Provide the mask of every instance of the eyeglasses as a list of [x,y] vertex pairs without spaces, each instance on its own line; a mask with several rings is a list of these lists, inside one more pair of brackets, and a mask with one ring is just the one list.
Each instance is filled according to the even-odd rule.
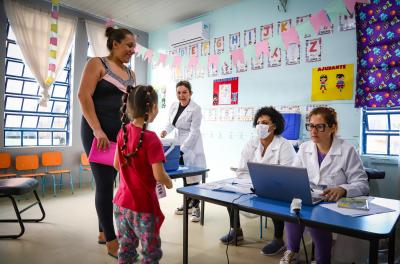
[[326,128],[329,125],[325,124],[317,124],[315,125],[310,123],[306,123],[305,126],[305,127],[307,131],[311,131],[314,127],[318,132],[324,132]]

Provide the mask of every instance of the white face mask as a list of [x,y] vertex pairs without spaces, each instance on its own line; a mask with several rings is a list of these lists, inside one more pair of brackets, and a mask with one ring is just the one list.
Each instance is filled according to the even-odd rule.
[[264,139],[268,137],[270,133],[268,130],[269,130],[269,125],[263,124],[257,124],[256,126],[256,130],[257,134],[260,139]]

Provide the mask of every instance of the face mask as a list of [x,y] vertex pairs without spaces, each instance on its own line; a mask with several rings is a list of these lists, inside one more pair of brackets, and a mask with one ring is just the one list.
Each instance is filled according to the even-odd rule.
[[268,130],[269,130],[269,126],[264,124],[257,124],[256,126],[256,130],[257,134],[260,139],[264,139],[268,137],[270,133]]

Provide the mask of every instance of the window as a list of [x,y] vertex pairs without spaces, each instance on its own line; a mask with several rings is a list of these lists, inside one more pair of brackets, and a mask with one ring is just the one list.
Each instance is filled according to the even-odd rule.
[[4,109],[4,147],[17,146],[47,146],[68,145],[70,133],[70,84],[71,62],[71,54],[64,68],[61,70],[55,82],[48,92],[51,96],[46,108],[38,105],[41,95],[40,88],[28,67],[24,64],[21,52],[15,40],[15,37],[9,24],[7,30],[6,49],[7,47],[5,62],[5,86]]
[[400,108],[364,108],[362,112],[363,116],[363,154],[395,156],[400,156]]

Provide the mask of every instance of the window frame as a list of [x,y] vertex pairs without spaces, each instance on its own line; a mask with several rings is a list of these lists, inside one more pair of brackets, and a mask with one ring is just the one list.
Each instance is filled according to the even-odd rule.
[[[362,155],[368,155],[380,157],[399,157],[400,153],[394,154],[390,152],[391,142],[392,137],[400,137],[400,129],[392,129],[391,117],[395,115],[400,115],[400,107],[383,108],[379,108],[363,107],[362,110]],[[387,136],[386,154],[368,153],[367,150],[367,138],[369,135],[374,136],[378,135],[381,136]],[[378,129],[369,129],[368,117],[374,115],[382,115],[387,117],[388,129],[376,130]]]
[[[3,144],[5,148],[20,148],[42,146],[47,146],[62,147],[69,146],[71,138],[70,128],[71,114],[71,94],[72,50],[68,58],[65,67],[61,70],[66,72],[66,80],[56,80],[50,89],[51,90],[50,99],[51,107],[48,112],[43,107],[41,110],[38,104],[34,112],[32,108],[28,111],[24,111],[23,108],[25,100],[33,99],[39,101],[41,97],[40,88],[35,78],[26,76],[27,70],[27,66],[22,59],[18,58],[10,57],[8,53],[10,45],[18,45],[15,40],[9,38],[10,30],[10,25],[8,22],[7,28],[5,64],[5,83],[5,87],[3,100],[4,104],[3,111],[4,109]],[[17,127],[6,127],[7,117],[9,115],[17,115],[22,116],[20,125]],[[8,67],[9,63],[17,63],[23,65],[21,75],[17,75],[7,74]],[[17,98],[22,99],[19,110],[7,110],[7,100],[10,98]],[[36,144],[24,145],[24,133],[36,132]],[[26,116],[33,116],[37,117],[36,127],[23,127],[23,121]],[[22,82],[20,92],[10,91],[6,91],[10,80]],[[50,145],[39,144],[40,132],[47,132],[51,133]],[[7,142],[6,134],[12,132],[18,132],[15,134],[19,134],[20,140],[19,145],[15,142]],[[37,86],[36,94],[23,93],[27,83],[35,83]],[[53,96],[55,90],[55,86],[62,86],[66,87],[65,97],[57,97]],[[51,126],[47,128],[39,127],[39,122],[41,117],[46,117],[51,118]],[[65,123],[64,128],[53,128],[54,120],[58,117],[65,118]],[[66,137],[64,143],[60,144],[55,144],[55,133],[65,133]],[[62,102],[65,106],[65,113],[55,112],[55,109],[54,109],[56,102]]]

